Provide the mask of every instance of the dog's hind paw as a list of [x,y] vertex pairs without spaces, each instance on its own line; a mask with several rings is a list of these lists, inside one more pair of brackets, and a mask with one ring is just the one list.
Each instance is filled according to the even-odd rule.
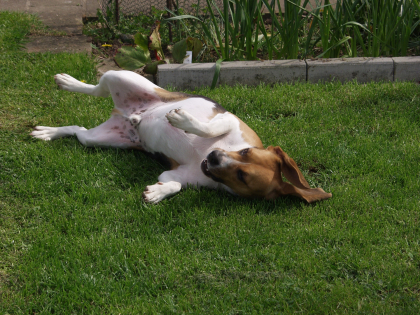
[[65,73],[61,73],[63,74],[57,74],[53,77],[57,85],[62,89],[68,91],[76,91],[75,89],[76,87],[80,87],[85,85],[86,84],[82,82]]
[[34,131],[33,131],[29,134],[35,138],[47,141],[56,139],[58,128],[41,126],[36,126]]
[[181,190],[181,184],[177,182],[173,181],[169,181],[171,182],[159,182],[155,185],[147,186],[144,192],[143,193],[143,197],[146,202],[156,204],[168,197],[177,193]]
[[66,136],[74,135],[77,131],[83,130],[87,130],[85,129],[87,128],[76,126],[56,127],[36,126],[32,132],[29,134],[35,138],[47,141],[53,140]]
[[135,127],[135,126],[139,125],[139,124],[141,121],[141,115],[137,115],[133,114],[129,116],[130,124]]

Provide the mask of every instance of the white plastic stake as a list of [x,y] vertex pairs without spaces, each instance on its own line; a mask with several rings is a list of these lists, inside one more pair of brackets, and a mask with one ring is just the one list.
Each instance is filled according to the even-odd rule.
[[183,62],[184,64],[188,64],[192,63],[192,51],[186,51],[186,57],[185,57]]

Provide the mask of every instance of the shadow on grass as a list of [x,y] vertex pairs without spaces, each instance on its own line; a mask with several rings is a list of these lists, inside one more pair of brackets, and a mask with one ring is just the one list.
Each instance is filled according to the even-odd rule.
[[[51,142],[50,149],[56,152],[56,156],[67,156],[69,168],[61,169],[61,173],[74,172],[72,163],[77,163],[82,171],[81,176],[86,176],[86,182],[95,182],[101,178],[113,175],[111,186],[115,186],[128,194],[139,194],[136,198],[141,199],[140,193],[146,186],[155,184],[160,174],[169,168],[165,166],[165,161],[161,159],[155,159],[151,154],[137,150],[128,150],[109,148],[90,148],[82,146],[75,137],[70,137]],[[142,203],[144,207],[162,207],[172,211],[179,212],[190,211],[195,208],[205,209],[207,215],[221,216],[240,213],[263,215],[282,214],[299,209],[303,206],[312,206],[297,197],[291,196],[284,196],[274,200],[256,199],[239,197],[222,190],[214,190],[203,187],[199,189],[192,187],[184,189],[178,194],[161,202],[158,206]],[[43,160],[43,156],[39,155],[38,159]]]

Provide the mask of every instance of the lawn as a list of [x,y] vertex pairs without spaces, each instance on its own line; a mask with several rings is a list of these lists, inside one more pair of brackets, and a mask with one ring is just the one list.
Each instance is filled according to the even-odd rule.
[[145,204],[140,196],[146,185],[153,184],[164,167],[141,152],[85,148],[74,137],[45,142],[32,139],[28,134],[35,125],[78,125],[92,128],[107,119],[112,108],[112,101],[58,90],[53,81],[53,74],[64,72],[89,83],[96,83],[95,63],[90,57],[80,54],[28,54],[18,51],[18,45],[35,21],[25,15],[0,12],[0,183],[0,314],[258,314],[298,313],[309,314],[418,314],[420,310],[420,200],[420,87],[414,83],[370,83],[286,84],[251,88],[241,86],[193,91],[214,99],[249,124],[260,136],[265,145],[280,145],[298,164],[312,188],[318,186],[334,195],[331,199],[309,205],[294,196],[271,201],[242,199],[223,192],[190,188],[156,206]]

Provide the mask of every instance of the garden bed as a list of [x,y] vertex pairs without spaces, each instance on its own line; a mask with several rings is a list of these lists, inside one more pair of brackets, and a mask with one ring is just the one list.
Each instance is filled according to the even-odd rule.
[[[384,1],[374,0],[367,1],[345,0],[332,6],[327,0],[308,11],[307,0],[288,0],[281,4],[284,11],[277,13],[267,0],[223,2],[223,8],[218,8],[210,0],[205,11],[196,9],[196,15],[185,15],[181,9],[175,12],[169,12],[154,10],[151,16],[121,17],[118,25],[112,24],[113,16],[100,16],[95,24],[88,24],[84,30],[93,36],[93,53],[101,57],[112,57],[121,68],[154,75],[154,82],[164,86],[169,85],[182,89],[190,89],[205,85],[214,87],[216,83],[233,84],[239,83],[254,85],[263,82],[269,83],[300,80],[313,82],[335,80],[345,81],[356,79],[360,82],[384,80],[394,80],[394,62],[390,57],[418,55],[420,43],[420,7],[417,1],[409,0],[404,2],[388,0]],[[285,63],[280,60],[300,60],[305,74],[284,71],[290,68],[290,62]],[[200,66],[173,65],[182,63],[188,49],[192,51],[194,63],[205,63]],[[244,65],[240,75],[226,75],[227,71]],[[259,73],[262,64],[265,70],[276,68],[280,73]],[[359,57],[370,58],[367,63],[359,59],[348,60]],[[239,61],[235,67],[226,61]],[[371,57],[388,57],[376,61]],[[159,79],[155,79],[159,67]],[[204,73],[194,74],[199,69]],[[410,81],[418,79],[408,76]],[[263,10],[270,12],[263,16]],[[368,63],[375,66],[366,68]],[[325,61],[330,66],[325,68]]]
[[[162,58],[173,64],[171,53],[176,44],[189,37],[201,42],[201,51],[196,53],[194,62],[214,62],[219,59],[226,61],[331,58],[370,57],[388,57],[418,55],[420,44],[420,6],[416,0],[399,1],[389,0],[344,0],[331,5],[329,0],[320,1],[315,8],[311,8],[306,0],[293,0],[277,1],[274,6],[267,0],[249,0],[232,2],[223,1],[223,7],[218,8],[213,2],[207,1],[207,9],[196,9],[195,14],[185,15],[181,8],[175,11],[166,11],[152,10],[152,15],[131,17],[120,16],[119,25],[112,24],[116,17],[99,14],[98,21],[87,25],[85,32],[93,37],[97,53],[109,56],[115,56],[122,45],[140,45],[134,39],[137,33],[149,37],[154,29],[158,28],[159,44],[163,53]],[[276,8],[282,6],[283,12],[277,12]]]

